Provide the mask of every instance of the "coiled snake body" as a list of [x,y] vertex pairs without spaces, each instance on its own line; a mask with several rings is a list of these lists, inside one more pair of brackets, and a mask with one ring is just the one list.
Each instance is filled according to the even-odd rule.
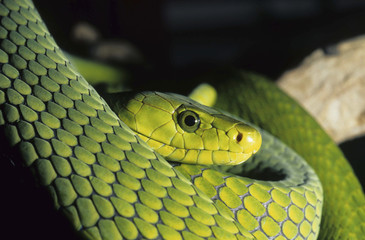
[[[341,154],[335,160],[343,174],[332,195],[327,179],[332,179],[337,172],[328,177],[319,176],[324,186],[324,202],[320,182],[314,171],[299,155],[262,129],[258,130],[262,136],[262,148],[244,164],[231,167],[215,165],[209,166],[196,164],[238,164],[257,152],[261,139],[257,130],[233,116],[228,116],[180,95],[147,92],[138,94],[119,105],[112,101],[114,113],[108,105],[76,70],[58,47],[42,21],[31,1],[23,0],[0,0],[0,29],[1,48],[0,53],[0,123],[2,132],[14,151],[18,151],[24,165],[33,171],[42,185],[49,190],[57,209],[66,214],[75,229],[84,237],[91,239],[134,239],[138,238],[155,239],[215,239],[316,239],[319,233],[322,238],[353,239],[363,233],[363,216],[364,196],[352,171]],[[269,83],[260,79],[243,81],[239,75],[240,81],[231,80],[241,86],[219,91],[218,107],[251,120],[270,130],[268,117],[273,121],[281,114],[273,108],[258,111],[247,116],[241,111],[246,104],[254,111],[264,100],[254,100],[259,94],[271,104],[275,104],[283,112],[292,111],[306,119],[311,119],[305,112]],[[316,169],[329,165],[333,159],[316,156],[308,162]],[[333,153],[335,146],[326,138],[318,137],[325,145],[314,147]],[[324,133],[309,120],[305,120],[311,132],[313,125],[321,137]],[[170,164],[165,160],[185,161],[193,164]],[[245,90],[248,94],[239,93],[248,83],[253,90]],[[267,173],[266,180],[255,179],[261,173]],[[349,193],[355,194],[356,199],[345,200]],[[241,100],[242,95],[253,100]],[[337,205],[332,197],[337,197]],[[224,105],[229,100],[229,107]]]

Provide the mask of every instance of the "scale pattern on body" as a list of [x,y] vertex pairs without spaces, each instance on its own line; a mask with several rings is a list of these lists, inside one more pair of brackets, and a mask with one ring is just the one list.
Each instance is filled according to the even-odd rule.
[[66,213],[75,229],[89,239],[133,239],[137,238],[194,239],[206,238],[231,239],[249,239],[255,237],[259,239],[315,239],[318,235],[322,203],[322,190],[317,177],[303,160],[273,137],[262,131],[264,146],[258,155],[250,160],[251,166],[264,169],[273,167],[281,170],[289,176],[280,182],[254,180],[221,173],[216,169],[204,166],[183,164],[174,168],[154,151],[121,121],[98,94],[73,67],[56,44],[31,2],[26,0],[1,0],[0,5],[0,111],[0,125],[10,144],[20,152],[24,165],[34,171],[41,184],[45,186],[53,197],[57,208]]

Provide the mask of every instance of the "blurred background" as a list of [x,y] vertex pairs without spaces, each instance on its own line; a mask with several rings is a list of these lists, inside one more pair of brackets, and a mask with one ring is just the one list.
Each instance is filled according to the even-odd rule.
[[174,81],[194,75],[198,72],[222,66],[233,66],[254,71],[275,79],[285,70],[296,66],[301,60],[315,49],[323,48],[327,54],[332,54],[330,45],[364,33],[365,29],[365,0],[228,0],[224,1],[212,0],[172,0],[168,1],[160,0],[106,0],[102,1],[82,0],[65,0],[56,4],[52,1],[42,0],[34,0],[35,4],[57,42],[66,51],[86,57],[102,60],[114,64],[128,65],[133,77],[142,81],[147,75],[150,82],[156,78]]

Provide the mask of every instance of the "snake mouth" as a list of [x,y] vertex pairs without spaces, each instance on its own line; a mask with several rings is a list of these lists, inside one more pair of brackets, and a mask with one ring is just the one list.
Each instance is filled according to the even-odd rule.
[[252,153],[236,153],[225,150],[216,150],[188,149],[172,147],[168,145],[164,145],[158,149],[154,149],[163,156],[169,161],[180,162],[191,164],[212,165],[210,164],[221,165],[236,165],[245,161],[252,156]]
[[[192,164],[196,164],[209,165],[213,164],[222,165],[236,165],[241,163],[245,161],[258,151],[255,149],[247,151],[243,151],[239,147],[238,151],[223,149],[217,149],[213,150],[192,148],[183,148],[171,145],[172,144],[164,143],[151,137],[147,137],[141,133],[137,133],[146,143],[158,153],[165,157],[169,161],[180,162]],[[240,134],[241,139],[239,139],[239,142],[243,142],[244,134]],[[261,142],[261,135],[259,135],[260,139],[260,146]]]

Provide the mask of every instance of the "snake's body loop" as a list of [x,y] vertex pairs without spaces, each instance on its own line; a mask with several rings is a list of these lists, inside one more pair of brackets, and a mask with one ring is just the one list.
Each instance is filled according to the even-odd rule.
[[[40,182],[49,192],[57,209],[66,215],[75,230],[88,239],[203,239],[315,239],[318,235],[323,202],[322,187],[314,171],[301,157],[274,137],[262,130],[262,146],[260,151],[256,153],[261,144],[261,137],[254,128],[238,119],[201,105],[183,96],[152,92],[139,94],[129,100],[132,104],[111,109],[104,100],[73,66],[56,44],[30,0],[0,0],[0,127],[3,135],[11,146],[11,150],[18,153],[23,164],[34,172]],[[237,164],[256,154],[245,163],[232,167],[179,164],[174,167],[164,158],[200,164]],[[330,221],[330,211],[326,210],[323,215],[326,228],[320,232],[326,232]],[[357,189],[359,202],[363,201],[363,193]],[[266,173],[266,179],[258,179],[261,173]],[[322,164],[327,165],[331,159],[324,159]],[[268,84],[260,80],[256,84]],[[335,229],[340,237],[342,232]]]

